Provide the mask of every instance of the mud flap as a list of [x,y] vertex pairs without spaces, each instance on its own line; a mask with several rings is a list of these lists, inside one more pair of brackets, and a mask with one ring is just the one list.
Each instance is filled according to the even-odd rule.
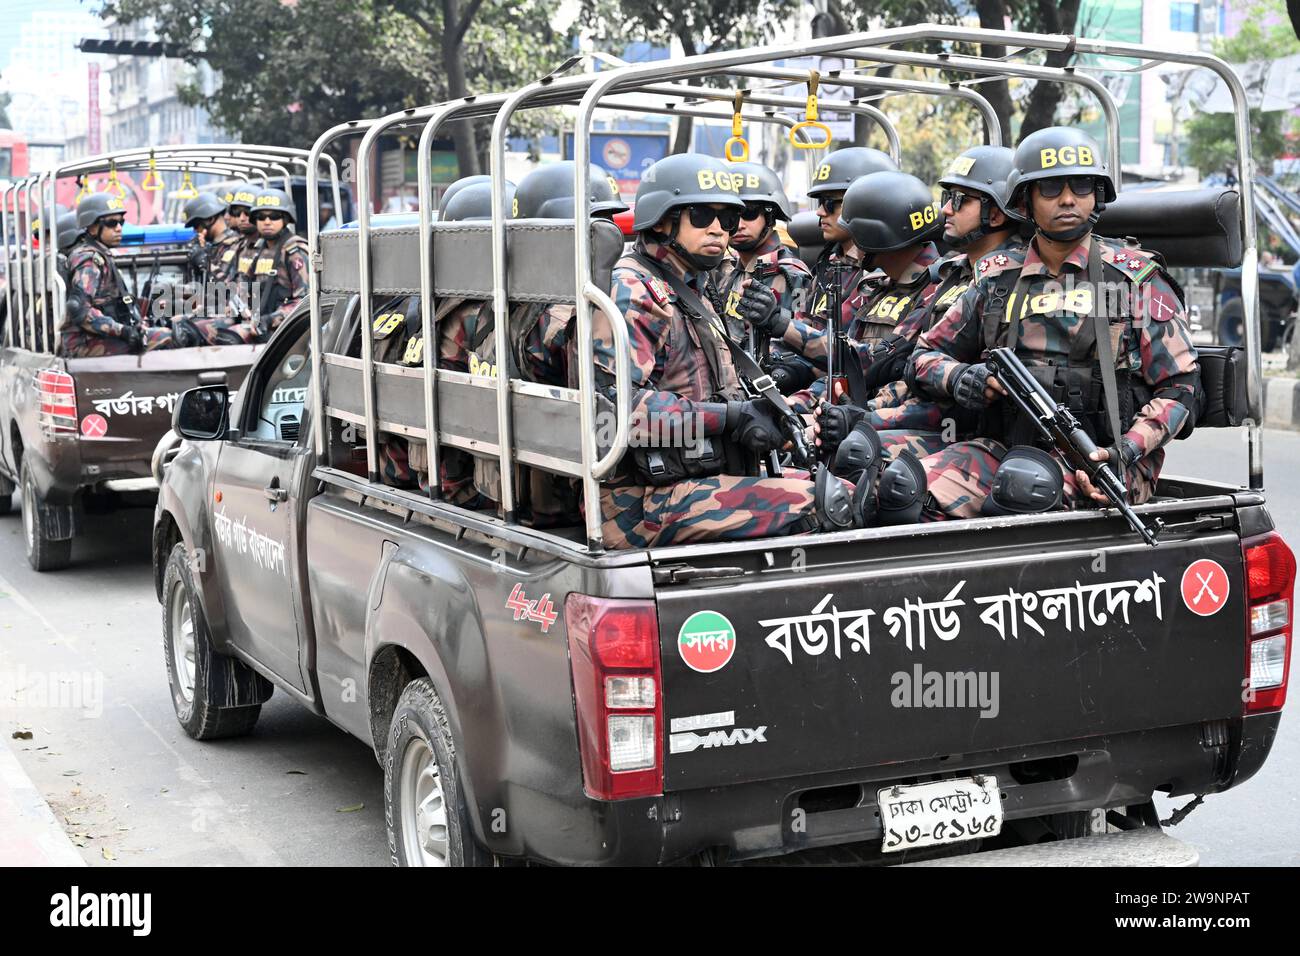
[[38,517],[41,523],[44,537],[50,540],[65,540],[74,537],[78,524],[74,507],[70,505],[38,504],[37,509]]

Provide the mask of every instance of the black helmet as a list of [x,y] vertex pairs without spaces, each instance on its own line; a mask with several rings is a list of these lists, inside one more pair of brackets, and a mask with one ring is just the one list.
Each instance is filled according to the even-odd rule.
[[[61,203],[55,202],[55,219],[56,231],[58,219],[70,211],[69,208]],[[39,235],[43,230],[42,224],[43,218],[35,218],[32,222],[32,229],[33,235]],[[42,204],[40,212],[44,214],[44,205]]]
[[1086,223],[1065,233],[1044,233],[1050,238],[1060,241],[1068,241],[1079,238],[1093,227],[1108,202],[1114,201],[1117,195],[1112,174],[1101,147],[1092,137],[1078,129],[1058,126],[1039,130],[1025,137],[1015,150],[1012,169],[1007,181],[1008,205],[1013,208],[1024,207],[1023,218],[1032,222],[1032,211],[1028,199],[1027,190],[1030,183],[1047,179],[1076,176],[1090,176],[1100,181],[1101,187],[1093,212]]
[[455,181],[444,191],[439,204],[439,218],[445,218],[442,213],[447,207],[452,198],[463,188],[480,183],[491,181],[491,176],[480,174],[460,178]]
[[89,230],[99,219],[120,213],[125,215],[126,207],[123,199],[109,192],[90,193],[78,203],[76,213],[78,226],[82,231]]
[[740,198],[747,203],[763,203],[772,207],[776,218],[786,221],[790,220],[793,214],[791,203],[786,195],[781,180],[774,170],[761,164],[752,162],[730,163],[731,170],[744,176],[739,188]]
[[1012,168],[1014,151],[1006,147],[981,145],[966,150],[956,157],[937,182],[945,190],[956,188],[980,195],[981,215],[979,227],[964,234],[947,240],[949,244],[957,248],[962,248],[986,235],[992,227],[990,222],[991,204],[996,206],[1003,214],[1014,220],[1004,228],[1014,228],[1020,217],[1010,211],[1008,200],[1007,180]]
[[839,224],[850,231],[855,245],[865,253],[880,253],[898,250],[930,239],[941,230],[943,221],[929,187],[915,176],[897,171],[875,172],[855,180],[846,193],[840,211]]
[[72,246],[81,234],[82,230],[78,224],[77,214],[72,211],[65,211],[59,215],[56,224],[56,241],[58,250],[63,251]]
[[268,187],[257,191],[250,212],[250,216],[262,212],[270,211],[282,213],[290,223],[294,223],[296,218],[293,202],[289,195],[282,190]]
[[881,151],[866,147],[846,147],[827,154],[812,176],[812,184],[806,194],[811,197],[830,192],[847,190],[853,181],[868,174],[884,171],[897,171],[898,167],[891,157]]
[[183,213],[184,223],[187,227],[193,226],[196,221],[215,218],[225,212],[228,207],[228,203],[218,196],[209,192],[204,192],[186,202]]
[[248,182],[234,186],[230,193],[230,197],[227,201],[229,210],[233,212],[237,206],[251,210],[255,202],[259,189]]
[[721,159],[701,153],[683,153],[668,156],[654,163],[644,174],[637,191],[634,212],[633,230],[639,232],[650,230],[673,209],[696,203],[717,203],[743,208],[743,203],[738,194],[740,174],[733,174],[730,166]]
[[1063,500],[1064,476],[1061,467],[1050,454],[1034,446],[1018,445],[1010,448],[994,473],[990,492],[982,505],[981,514],[988,516],[1040,513],[1060,508]]
[[[562,161],[541,166],[529,173],[521,182],[515,195],[512,214],[516,218],[572,219],[575,215],[574,192],[574,177],[575,165],[573,161]],[[629,207],[621,200],[616,181],[600,167],[590,163],[589,172],[588,195],[591,213],[621,212]]]
[[[486,180],[467,185],[457,190],[450,202],[444,200],[439,213],[440,221],[466,221],[487,220],[491,218],[493,186],[489,176]],[[508,208],[513,207],[516,190],[514,184],[507,181],[505,201]]]

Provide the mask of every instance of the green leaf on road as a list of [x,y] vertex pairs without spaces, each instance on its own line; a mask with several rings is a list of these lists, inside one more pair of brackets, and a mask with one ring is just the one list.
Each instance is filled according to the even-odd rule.
[[364,803],[360,803],[352,806],[337,808],[335,812],[346,813],[356,812],[364,809]]

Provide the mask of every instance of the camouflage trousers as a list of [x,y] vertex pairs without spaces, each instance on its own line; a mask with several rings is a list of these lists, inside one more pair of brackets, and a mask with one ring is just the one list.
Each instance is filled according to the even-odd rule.
[[680,482],[666,487],[626,486],[601,488],[602,532],[606,545],[613,549],[664,546],[697,542],[745,540],[772,535],[790,534],[810,530],[815,512],[814,485],[805,478],[766,478],[723,475]]
[[[978,438],[954,444],[922,459],[927,478],[928,494],[923,521],[978,517],[991,488],[994,474],[1007,451],[1006,445],[989,439]],[[1149,500],[1154,491],[1164,456],[1162,449],[1134,464],[1129,470],[1127,485],[1130,503],[1139,504]],[[1064,476],[1064,501],[1066,508],[1073,508],[1080,497],[1074,472],[1053,452]]]
[[258,336],[251,322],[243,321],[235,317],[212,317],[197,320],[193,322],[207,345],[254,344],[262,340]]
[[[130,349],[126,341],[119,338],[100,335],[79,328],[75,329],[64,329],[61,333],[61,354],[65,357],[97,357],[115,355],[130,354]],[[158,326],[142,327],[142,352],[177,348],[172,329],[168,327]]]
[[917,457],[922,459],[941,451],[949,444],[939,432],[898,429],[885,429],[877,432],[880,439],[884,457],[888,460],[893,460],[901,450],[907,450]]
[[[393,487],[418,490],[427,495],[430,489],[427,457],[423,440],[417,440],[412,447],[404,437],[384,435],[378,447],[378,463],[383,482]],[[478,493],[474,486],[472,470],[460,458],[465,454],[457,449],[444,448],[439,463],[441,499],[447,503],[476,510],[494,507],[494,503]]]

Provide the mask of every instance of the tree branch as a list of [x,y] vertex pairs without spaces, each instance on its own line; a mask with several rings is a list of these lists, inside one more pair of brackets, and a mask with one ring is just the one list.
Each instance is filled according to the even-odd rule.
[[470,0],[469,6],[461,16],[459,22],[456,26],[453,41],[453,45],[459,46],[462,42],[478,11],[482,5],[483,0]]

